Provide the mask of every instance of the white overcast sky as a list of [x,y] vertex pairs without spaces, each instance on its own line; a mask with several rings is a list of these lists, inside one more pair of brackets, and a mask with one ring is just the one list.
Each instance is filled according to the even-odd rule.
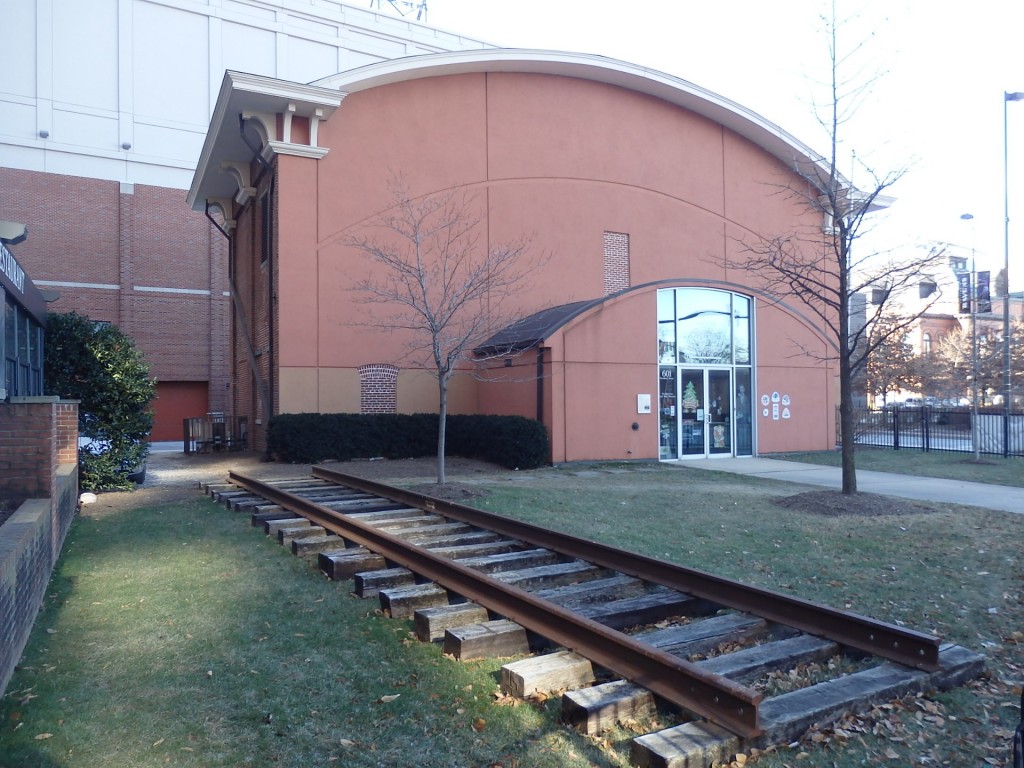
[[[1024,91],[1024,0],[977,0],[969,4],[920,0],[838,0],[838,17],[856,19],[841,27],[840,53],[862,44],[861,78],[882,73],[863,98],[854,119],[839,132],[846,157],[854,153],[881,174],[907,168],[907,174],[889,191],[898,201],[881,219],[867,244],[881,250],[937,240],[977,250],[979,269],[999,270],[1004,260],[1003,92]],[[428,25],[504,46],[594,53],[661,70],[730,98],[776,123],[819,152],[829,147],[814,117],[815,83],[828,83],[828,52],[821,15],[830,9],[824,0],[471,0],[428,0]],[[1024,103],[1008,103],[1009,129],[1010,271],[1013,290],[1024,289]],[[864,187],[874,186],[852,170],[852,163],[840,169]],[[965,212],[975,216],[971,224],[960,220]]]

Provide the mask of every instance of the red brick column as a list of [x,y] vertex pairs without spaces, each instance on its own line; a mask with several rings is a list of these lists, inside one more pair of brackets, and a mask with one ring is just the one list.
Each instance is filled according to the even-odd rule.
[[78,459],[78,425],[79,401],[64,400],[56,404],[56,459],[58,464],[76,463]]
[[13,497],[30,498],[55,498],[57,471],[60,464],[73,464],[77,463],[78,419],[78,401],[61,401],[56,397],[15,397],[8,403],[0,403],[0,493]]

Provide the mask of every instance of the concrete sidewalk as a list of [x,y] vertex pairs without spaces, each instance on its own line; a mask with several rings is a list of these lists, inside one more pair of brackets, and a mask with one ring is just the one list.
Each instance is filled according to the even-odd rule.
[[[1024,488],[863,470],[857,470],[857,491],[909,499],[960,504],[1016,513],[1024,513]],[[751,458],[730,458],[687,461],[684,466],[717,471],[727,472],[837,489],[842,487],[842,468],[755,457]]]

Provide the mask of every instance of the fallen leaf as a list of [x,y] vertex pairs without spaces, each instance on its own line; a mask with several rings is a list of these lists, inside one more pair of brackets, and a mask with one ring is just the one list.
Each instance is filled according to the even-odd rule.
[[477,732],[483,731],[486,727],[486,721],[482,718],[479,717],[473,720],[472,726],[473,730]]
[[36,736],[35,735],[35,740],[43,740],[51,738],[54,735],[51,733],[43,733]]
[[156,747],[163,743],[166,739],[162,738],[153,743],[152,747]]
[[401,694],[396,694],[392,695],[384,695],[378,700],[382,703],[389,703],[394,701],[399,698]]

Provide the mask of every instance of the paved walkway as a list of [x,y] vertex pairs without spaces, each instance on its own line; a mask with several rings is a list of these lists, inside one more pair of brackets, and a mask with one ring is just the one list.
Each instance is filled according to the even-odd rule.
[[[910,499],[968,505],[1024,514],[1024,488],[863,470],[857,470],[857,491]],[[704,469],[727,472],[838,489],[842,487],[842,468],[763,458],[726,458],[690,461],[685,465]]]
[[[858,491],[910,499],[961,504],[1024,514],[1024,488],[923,477],[864,470],[857,470]],[[686,461],[686,466],[711,470],[729,472],[809,485],[840,489],[842,485],[841,468],[756,457],[752,458],[728,458]],[[178,441],[151,444],[152,453],[182,452],[182,443]]]

